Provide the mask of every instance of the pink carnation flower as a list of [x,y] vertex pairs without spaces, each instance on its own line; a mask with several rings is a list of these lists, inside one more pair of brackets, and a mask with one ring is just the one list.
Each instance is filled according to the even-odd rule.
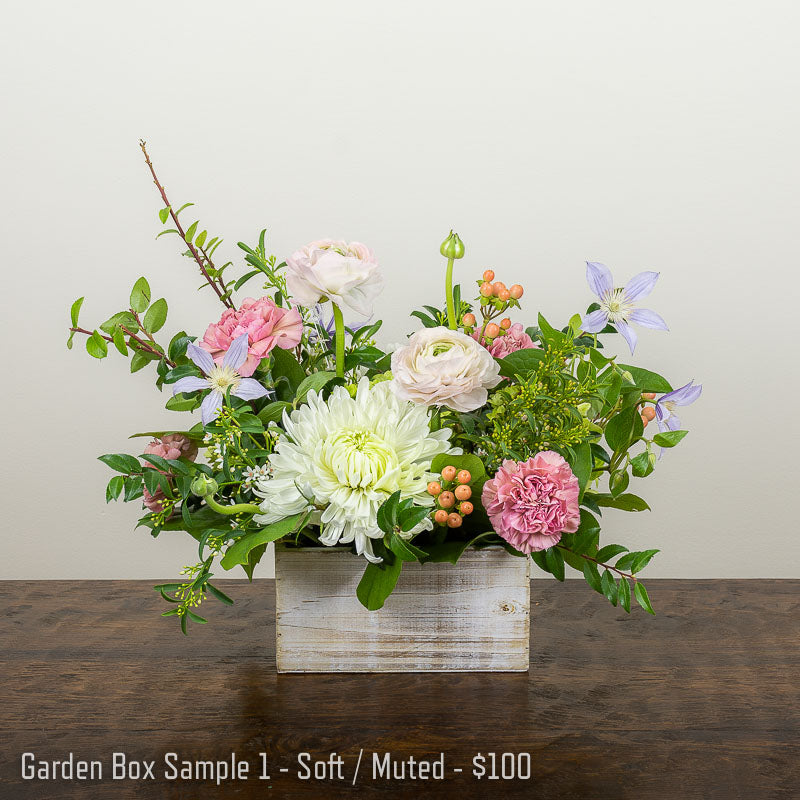
[[554,451],[543,451],[524,462],[505,460],[494,477],[485,483],[482,493],[482,502],[497,533],[519,551],[527,554],[547,549],[559,542],[563,533],[576,532],[580,521],[578,480],[565,460]]
[[[198,451],[197,443],[181,434],[170,434],[150,442],[143,452],[144,455],[155,455],[167,459],[175,460],[184,457],[192,461],[196,458]],[[153,495],[145,488],[143,492],[143,503],[151,511],[155,513],[160,512],[163,508],[163,501],[166,497],[160,486]]]
[[[499,336],[492,341],[487,343],[485,338],[483,343],[492,356],[500,360],[513,352],[524,349],[528,349],[538,347],[524,330],[522,324],[516,322],[504,334]],[[472,335],[479,342],[482,327],[479,325],[477,329]]]
[[248,336],[248,354],[244,363],[239,369],[240,376],[250,377],[260,362],[277,346],[283,349],[291,349],[300,342],[303,331],[302,321],[298,310],[280,308],[268,296],[257,300],[246,297],[238,310],[226,309],[218,323],[209,325],[199,346],[211,354],[216,364],[221,365],[223,357],[234,340],[246,332]]

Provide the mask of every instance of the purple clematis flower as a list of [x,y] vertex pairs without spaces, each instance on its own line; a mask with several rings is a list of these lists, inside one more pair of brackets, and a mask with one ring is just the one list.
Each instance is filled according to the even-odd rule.
[[655,409],[657,421],[660,431],[675,431],[680,429],[680,420],[675,412],[676,407],[689,405],[697,400],[702,392],[702,384],[695,385],[693,380],[684,386],[667,393],[657,400]]
[[188,376],[180,379],[173,385],[173,395],[180,393],[211,389],[210,393],[204,398],[201,407],[201,418],[205,426],[218,417],[225,394],[229,387],[232,395],[244,400],[256,399],[268,394],[269,390],[254,379],[240,376],[239,369],[246,361],[248,353],[248,334],[244,333],[234,340],[227,351],[220,366],[216,365],[211,355],[205,350],[191,343],[187,346],[187,354],[192,361],[207,377],[201,378]]
[[634,302],[650,294],[656,283],[660,273],[649,271],[641,272],[629,280],[624,288],[615,288],[610,270],[603,264],[596,262],[587,262],[587,280],[592,291],[598,296],[601,308],[584,316],[581,322],[582,329],[588,333],[598,333],[608,324],[613,324],[625,339],[633,354],[637,341],[637,335],[628,323],[633,322],[652,329],[668,330],[666,323],[658,314],[650,310],[636,308]]

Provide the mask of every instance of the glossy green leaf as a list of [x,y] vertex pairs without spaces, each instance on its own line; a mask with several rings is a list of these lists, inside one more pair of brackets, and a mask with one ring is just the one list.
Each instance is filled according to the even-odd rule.
[[112,469],[123,474],[138,473],[142,471],[141,465],[136,457],[126,454],[106,454],[98,457],[98,460],[104,463]]
[[629,584],[627,579],[621,576],[618,582],[618,596],[621,607],[628,613],[630,613],[631,607],[631,593]]
[[357,587],[356,594],[358,599],[365,608],[371,611],[375,611],[383,607],[386,600],[395,588],[402,569],[403,560],[396,558],[392,564],[384,563],[380,565],[369,563]]
[[649,505],[641,498],[633,494],[621,494],[616,498],[606,494],[601,494],[593,495],[594,501],[601,507],[610,507],[631,512],[636,512],[650,510]]
[[149,284],[145,277],[140,277],[135,283],[131,292],[130,299],[130,306],[133,311],[140,313],[144,312],[150,303],[151,293]]
[[643,583],[636,581],[634,588],[634,594],[636,599],[640,606],[646,610],[650,614],[655,615],[655,611],[653,609],[647,592]]
[[656,434],[653,439],[654,443],[662,447],[668,448],[673,447],[679,443],[689,432],[685,430],[680,430],[678,431],[670,431]]
[[166,321],[168,312],[168,306],[167,302],[164,298],[160,298],[153,303],[147,311],[143,320],[143,326],[146,332],[153,334],[162,328]]
[[86,340],[86,351],[93,357],[99,359],[105,358],[107,356],[108,352],[107,342],[99,332],[95,330]]
[[536,369],[539,364],[545,357],[545,352],[537,348],[527,348],[511,353],[503,359],[498,359],[498,363],[500,367],[500,375],[505,377],[512,378],[516,375],[525,375]]
[[672,391],[672,387],[668,381],[660,375],[656,373],[642,368],[629,365],[618,364],[618,369],[628,372],[632,375],[635,385],[643,392],[649,392],[664,393]]
[[443,454],[438,454],[433,458],[430,471],[435,474],[440,474],[445,467],[451,465],[455,467],[457,471],[466,470],[470,472],[471,478],[470,484],[474,483],[485,476],[485,467],[480,458],[472,454],[455,455]]
[[70,311],[71,327],[78,327],[79,313],[85,298],[80,296],[72,305]]
[[159,218],[162,224],[166,224],[169,217],[169,207],[165,207],[160,209],[158,213]]
[[312,391],[319,392],[336,377],[336,372],[322,371],[310,375],[303,380],[299,385],[296,392],[295,403],[299,404],[305,400],[308,393]]
[[294,533],[301,528],[309,516],[307,512],[301,512],[274,523],[263,528],[249,532],[229,546],[220,563],[224,569],[229,570],[238,565],[247,563],[248,554],[255,548],[261,545],[276,541],[284,536]]

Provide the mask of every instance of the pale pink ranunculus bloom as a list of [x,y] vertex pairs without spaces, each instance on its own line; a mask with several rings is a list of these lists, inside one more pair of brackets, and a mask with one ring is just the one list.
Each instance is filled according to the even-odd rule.
[[369,317],[372,313],[374,301],[383,286],[383,280],[373,251],[363,243],[326,239],[312,242],[294,253],[286,259],[287,267],[286,272],[287,288],[292,298],[302,306],[311,307],[326,298],[341,307],[346,306],[358,314]]
[[440,326],[418,330],[410,337],[407,344],[395,350],[391,358],[392,381],[390,386],[398,397],[426,406],[445,406],[455,411],[468,412],[484,406],[488,399],[488,390],[500,382],[499,365],[487,350],[464,333]]
[[576,532],[580,522],[579,497],[579,483],[565,459],[554,451],[542,451],[522,463],[505,460],[495,476],[484,484],[481,499],[495,531],[517,550],[526,554],[547,549],[558,543],[563,533]]
[[238,371],[243,378],[251,376],[259,364],[276,346],[285,349],[291,349],[301,341],[303,326],[299,312],[295,309],[280,308],[271,298],[263,297],[259,299],[246,298],[241,304],[238,310],[226,309],[218,322],[209,325],[199,346],[211,354],[216,364],[220,366],[227,351],[235,339],[246,332],[248,336],[248,356]]
[[[502,335],[500,335],[490,342],[484,338],[483,344],[493,357],[499,359],[503,358],[513,352],[524,349],[536,348],[537,346],[530,337],[524,330],[522,324],[516,322]],[[476,340],[480,342],[481,327],[480,325],[472,335]]]
[[[143,455],[155,455],[166,459],[175,460],[184,457],[192,461],[197,457],[198,447],[195,441],[181,434],[169,434],[152,440],[143,451]],[[163,507],[162,501],[165,497],[163,490],[159,486],[153,495],[145,488],[143,495],[143,503],[151,511],[155,513],[160,512]],[[158,470],[165,474],[164,470]],[[151,465],[155,469],[159,469]]]

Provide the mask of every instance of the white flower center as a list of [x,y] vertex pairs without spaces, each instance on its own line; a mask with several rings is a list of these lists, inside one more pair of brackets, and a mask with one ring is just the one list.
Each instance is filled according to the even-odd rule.
[[215,366],[211,371],[207,378],[212,389],[219,391],[224,394],[230,386],[234,391],[239,385],[241,378],[236,369],[229,366]]
[[606,292],[601,301],[600,305],[606,312],[611,323],[622,321],[626,321],[629,314],[634,310],[634,305],[628,300],[623,288],[615,288]]

